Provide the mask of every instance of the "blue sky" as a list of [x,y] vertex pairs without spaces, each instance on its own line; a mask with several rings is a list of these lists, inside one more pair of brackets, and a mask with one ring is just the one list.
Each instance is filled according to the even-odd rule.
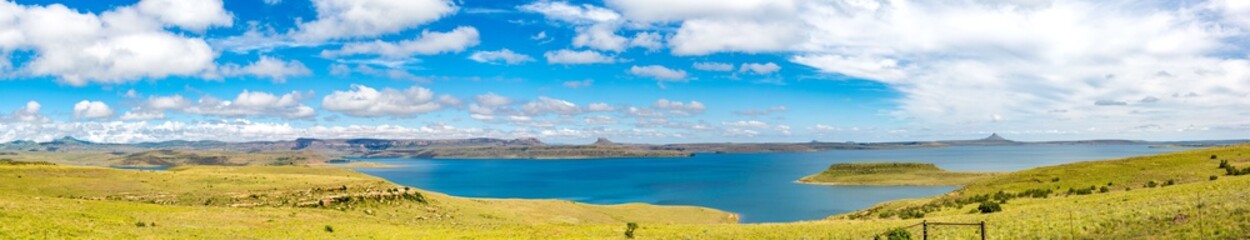
[[549,142],[580,143],[603,137],[628,142],[883,141],[975,138],[997,131],[1011,138],[1029,140],[1116,138],[1164,140],[1237,138],[1250,130],[1250,69],[1244,45],[1250,25],[1250,6],[1238,1],[957,1],[941,3],[861,0],[831,1],[607,1],[279,0],[192,1],[148,0],[140,1],[20,1],[0,3],[0,32],[0,68],[0,142],[25,139],[45,141],[65,135],[102,142],[135,142],[180,139],[277,140],[301,137],[373,137],[396,138],[536,137]]

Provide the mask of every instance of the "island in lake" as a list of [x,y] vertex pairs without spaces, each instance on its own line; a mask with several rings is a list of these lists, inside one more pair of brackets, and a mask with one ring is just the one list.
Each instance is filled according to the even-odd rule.
[[809,184],[832,185],[872,186],[960,186],[998,174],[995,173],[963,172],[952,172],[944,170],[931,163],[909,163],[884,162],[880,163],[842,163],[834,164],[822,172],[801,178],[796,182]]

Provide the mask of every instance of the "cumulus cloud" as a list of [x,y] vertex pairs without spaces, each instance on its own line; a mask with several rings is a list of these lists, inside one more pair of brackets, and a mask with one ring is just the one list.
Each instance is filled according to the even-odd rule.
[[244,90],[232,100],[223,100],[208,96],[203,97],[195,104],[183,110],[187,113],[227,117],[260,116],[274,116],[291,119],[305,119],[313,117],[316,113],[314,109],[301,103],[301,101],[311,95],[294,91],[280,96],[264,92]]
[[619,34],[623,25],[627,24],[626,19],[622,18],[620,14],[613,10],[589,4],[574,5],[566,2],[552,1],[539,1],[517,7],[523,11],[541,14],[548,19],[573,25],[576,33],[572,41],[573,46],[579,48],[590,48],[604,51],[621,52],[631,47],[640,47],[655,51],[663,47],[663,37],[659,33],[649,32],[637,32],[631,39]]
[[135,121],[144,120],[165,119],[167,112],[219,117],[278,117],[288,119],[310,119],[316,115],[316,110],[301,102],[313,94],[295,91],[280,95],[257,91],[244,90],[233,99],[225,100],[210,96],[204,96],[196,101],[192,101],[180,95],[160,96],[150,96],[146,99],[121,116],[121,120]]
[[576,115],[582,112],[581,108],[575,104],[568,101],[541,96],[535,100],[527,103],[521,106],[521,112],[529,116],[538,116],[550,114],[554,114],[564,116],[569,116]]
[[704,71],[711,71],[728,72],[734,70],[733,64],[726,63],[712,62],[697,62],[692,65],[696,69]]
[[80,12],[59,4],[40,6],[21,5],[8,1],[0,2],[0,15],[7,19],[0,22],[0,52],[29,50],[35,53],[17,72],[23,75],[56,77],[60,81],[71,85],[80,86],[93,82],[116,83],[133,81],[143,78],[158,79],[170,76],[198,76],[211,73],[215,66],[213,59],[217,56],[204,40],[171,32],[165,27],[176,27],[193,31],[200,31],[210,27],[231,25],[229,14],[222,7],[221,1],[186,1],[144,0],[135,5],[117,7],[98,14]]
[[363,85],[354,84],[349,91],[335,91],[324,97],[321,105],[323,109],[358,117],[379,117],[383,116],[404,117],[409,117],[442,109],[444,105],[435,99],[435,94],[429,89],[414,86],[404,90],[385,88],[380,91]]
[[483,106],[492,107],[497,107],[509,105],[513,103],[512,99],[493,93],[485,93],[487,94],[478,95],[474,97],[476,103]]
[[614,56],[608,56],[596,51],[590,50],[579,51],[564,49],[560,50],[547,52],[544,55],[549,64],[563,64],[567,65],[582,64],[589,64],[612,63],[618,62]]
[[639,47],[647,49],[649,51],[656,51],[664,47],[663,37],[660,33],[652,32],[640,32],[636,34],[630,40],[629,45],[632,47]]
[[480,44],[478,29],[462,25],[448,32],[437,32],[423,31],[421,35],[414,39],[395,42],[389,42],[381,41],[348,43],[338,50],[326,50],[320,54],[325,57],[332,57],[352,55],[376,55],[389,58],[403,58],[415,55],[431,55],[452,52],[460,52],[470,47]]
[[84,100],[77,103],[73,107],[73,112],[74,118],[81,119],[95,119],[108,118],[113,116],[114,112],[108,105],[101,101],[92,101]]
[[475,61],[483,63],[514,65],[532,61],[535,59],[527,55],[516,53],[508,49],[502,49],[497,51],[479,51],[475,52],[469,56],[469,59]]
[[519,5],[518,9],[529,12],[539,13],[550,19],[579,24],[588,24],[617,21],[621,18],[620,14],[612,10],[588,4],[576,5],[572,5],[566,2],[552,1],[539,1],[520,6]]
[[7,122],[42,123],[51,121],[39,113],[43,105],[35,101],[28,101],[23,107],[16,110],[7,116],[0,117],[0,123]]
[[608,116],[597,115],[595,116],[588,116],[584,118],[584,122],[588,124],[601,125],[610,125],[615,124],[618,122],[614,117]]
[[227,76],[253,76],[267,78],[279,83],[285,82],[288,77],[307,76],[312,74],[311,70],[306,67],[303,63],[295,60],[286,61],[281,59],[262,55],[258,60],[246,66],[240,67],[233,65],[226,65],[222,70],[222,75]]
[[739,69],[739,72],[763,75],[767,75],[780,71],[781,67],[774,63],[771,62],[762,64],[758,63],[743,63]]
[[593,103],[589,105],[588,104],[587,110],[593,112],[609,112],[614,111],[617,109],[616,108],[606,103]]
[[139,12],[152,16],[163,22],[183,28],[191,30],[201,31],[212,26],[224,26],[228,27],[232,25],[232,17],[230,13],[224,10],[222,0],[216,0],[188,1],[181,0],[142,0],[137,5]]
[[778,105],[780,106],[775,106],[764,109],[750,109],[734,111],[734,115],[753,117],[763,116],[788,111],[787,107]]
[[658,65],[649,65],[647,66],[633,66],[629,69],[629,73],[638,76],[653,78],[662,81],[671,81],[682,82],[686,81],[687,73],[683,70],[677,69],[677,70]]
[[451,14],[458,9],[452,1],[446,0],[312,0],[318,18],[309,22],[298,23],[298,32],[293,33],[293,37],[306,41],[320,41],[334,39],[344,39],[366,37],[373,37],[414,28]]
[[587,80],[575,81],[564,81],[563,86],[574,89],[581,88],[589,87],[593,84],[593,80],[589,79],[585,79]]
[[705,105],[698,101],[692,101],[685,103],[678,101],[672,101],[665,99],[658,99],[653,105],[654,108],[662,110],[666,110],[671,113],[684,116],[694,115],[703,113],[706,109]]

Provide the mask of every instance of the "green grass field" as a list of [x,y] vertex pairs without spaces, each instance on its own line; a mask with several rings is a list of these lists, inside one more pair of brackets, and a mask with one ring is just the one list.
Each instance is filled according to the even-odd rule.
[[[771,224],[735,224],[736,216],[712,209],[689,207],[665,207],[637,204],[603,206],[553,200],[523,200],[462,198],[404,187],[345,169],[321,167],[181,167],[166,171],[136,171],[86,167],[0,164],[0,239],[132,238],[145,239],[342,239],[346,238],[421,239],[624,239],[625,222],[640,223],[635,233],[638,239],[868,239],[894,228],[916,224],[923,220],[946,222],[987,222],[989,239],[1250,239],[1250,176],[1224,176],[1218,160],[1227,160],[1236,167],[1250,167],[1250,146],[1233,146],[1115,160],[1075,163],[1002,174],[979,180],[949,194],[928,198],[886,202],[872,208],[815,221]],[[929,233],[937,239],[971,239],[979,235],[974,227],[934,227]],[[977,211],[979,201],[1001,202],[1001,211],[983,214]],[[1098,187],[1090,193],[1069,193],[1069,189]],[[1017,195],[1048,188],[1048,194]],[[994,195],[1016,196],[999,200]],[[922,217],[906,217],[909,211]],[[917,237],[919,228],[909,229]]]
[[961,186],[996,174],[992,173],[952,172],[941,169],[930,163],[891,163],[842,163],[834,164],[822,172],[799,179],[800,183],[828,185],[860,185],[883,186]]

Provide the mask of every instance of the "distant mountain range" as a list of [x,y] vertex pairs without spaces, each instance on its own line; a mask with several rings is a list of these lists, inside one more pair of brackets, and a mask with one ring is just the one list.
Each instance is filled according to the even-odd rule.
[[418,139],[325,139],[303,138],[285,141],[228,142],[216,141],[171,141],[128,144],[96,143],[67,137],[47,142],[16,141],[0,145],[0,151],[57,152],[109,152],[122,153],[164,150],[230,151],[239,152],[314,151],[337,157],[481,158],[532,158],[536,159],[559,158],[657,157],[689,156],[698,153],[805,152],[831,150],[917,148],[926,147],[1027,145],[1044,144],[1099,144],[1177,146],[1208,146],[1240,143],[1248,140],[1156,142],[1132,140],[1092,140],[1027,142],[1010,140],[995,133],[985,138],[973,140],[891,142],[864,143],[848,142],[826,142],[814,141],[802,143],[700,143],[678,144],[641,144],[617,143],[602,137],[590,145],[552,145],[533,138],[504,139],[486,138],[428,140]]

